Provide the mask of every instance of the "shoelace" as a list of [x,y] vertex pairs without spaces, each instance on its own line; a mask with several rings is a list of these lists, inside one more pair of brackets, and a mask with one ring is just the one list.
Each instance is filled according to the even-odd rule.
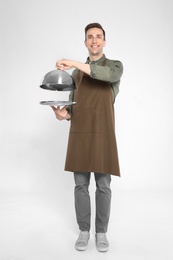
[[83,233],[85,232],[81,232],[79,236],[78,242],[82,242],[87,243],[88,239],[88,233],[87,232]]
[[97,242],[99,243],[103,243],[107,245],[108,243],[106,237],[104,233],[103,234],[101,233],[99,234],[97,234]]

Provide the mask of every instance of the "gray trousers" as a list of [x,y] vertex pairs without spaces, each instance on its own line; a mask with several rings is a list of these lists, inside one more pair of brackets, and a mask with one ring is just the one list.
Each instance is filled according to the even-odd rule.
[[[95,180],[96,184],[96,191],[95,196],[96,206],[95,229],[96,233],[106,233],[107,231],[110,214],[111,196],[111,191],[110,187],[111,179],[111,174],[94,173]],[[74,174],[75,186],[75,190],[74,194],[75,196],[75,206],[77,222],[81,231],[89,231],[90,229],[91,210],[89,190],[90,179],[91,173],[89,172],[76,172]]]

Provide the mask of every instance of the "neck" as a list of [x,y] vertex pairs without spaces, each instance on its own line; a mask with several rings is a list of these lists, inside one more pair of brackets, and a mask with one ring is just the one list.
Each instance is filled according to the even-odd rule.
[[94,61],[98,60],[103,57],[103,53],[102,53],[98,55],[89,55],[89,57],[90,61]]

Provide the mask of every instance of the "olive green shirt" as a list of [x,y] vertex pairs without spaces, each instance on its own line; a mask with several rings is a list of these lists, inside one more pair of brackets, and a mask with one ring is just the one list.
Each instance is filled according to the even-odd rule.
[[[121,62],[117,60],[110,60],[105,57],[105,55],[104,55],[98,60],[94,61],[90,61],[88,57],[86,63],[90,65],[91,74],[90,72],[90,77],[94,79],[103,81],[108,82],[109,82],[112,90],[113,104],[115,101],[115,99],[119,91],[120,79],[123,73],[123,66]],[[74,93],[75,90],[72,90],[70,93],[69,97],[69,101],[73,101]],[[78,72],[78,71],[79,70],[75,69],[72,74],[73,79]],[[69,114],[72,114],[72,107],[70,107],[66,110],[68,110]],[[104,66],[101,65],[102,63],[106,58],[106,65]]]

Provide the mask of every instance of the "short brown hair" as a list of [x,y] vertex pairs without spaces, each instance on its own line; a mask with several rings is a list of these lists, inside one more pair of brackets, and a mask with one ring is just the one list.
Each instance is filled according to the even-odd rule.
[[87,31],[92,28],[98,28],[102,30],[103,31],[104,41],[106,37],[105,32],[105,31],[102,26],[98,23],[91,23],[89,24],[85,27],[85,36],[86,38]]

